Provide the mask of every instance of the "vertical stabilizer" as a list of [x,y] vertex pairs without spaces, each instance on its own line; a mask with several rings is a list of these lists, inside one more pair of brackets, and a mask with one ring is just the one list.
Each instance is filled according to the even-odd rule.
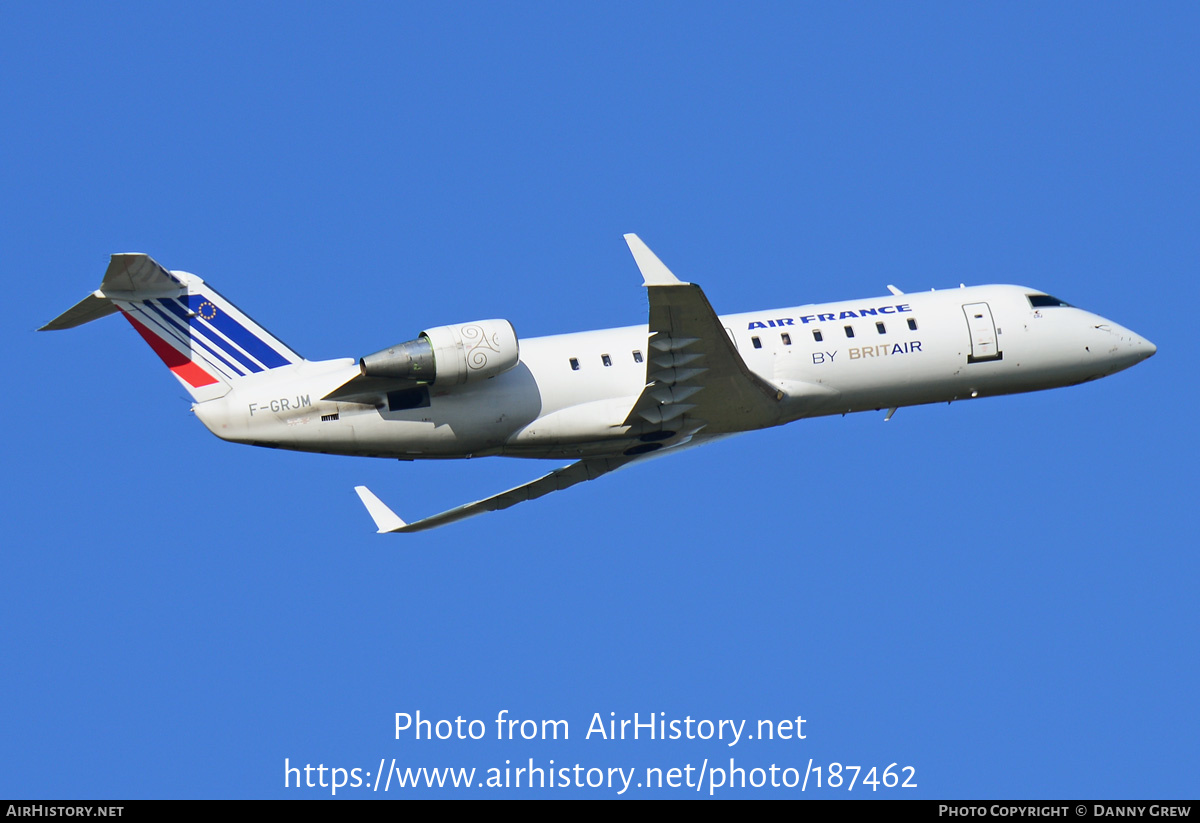
[[223,396],[238,378],[303,361],[301,357],[195,275],[168,271],[146,254],[113,254],[100,289],[40,329],[51,330],[71,328],[120,311],[197,402]]

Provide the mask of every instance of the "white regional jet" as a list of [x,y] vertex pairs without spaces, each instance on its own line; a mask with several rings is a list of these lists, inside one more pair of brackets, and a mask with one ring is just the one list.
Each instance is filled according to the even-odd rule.
[[1126,369],[1154,354],[1156,346],[1124,327],[1031,288],[1000,284],[905,295],[893,286],[885,297],[717,316],[699,286],[679,281],[635,234],[624,236],[643,277],[649,299],[649,324],[520,340],[509,322],[495,319],[431,328],[416,338],[356,360],[305,360],[193,274],[166,270],[145,254],[114,254],[100,288],[42,329],[67,329],[120,311],[194,398],[193,412],[220,439],[267,447],[406,460],[497,455],[577,461],[525,485],[407,524],[364,486],[355,488],[381,533],[421,531],[549,494],[669,449],[808,417],[888,409],[887,419],[900,407],[1076,385]]

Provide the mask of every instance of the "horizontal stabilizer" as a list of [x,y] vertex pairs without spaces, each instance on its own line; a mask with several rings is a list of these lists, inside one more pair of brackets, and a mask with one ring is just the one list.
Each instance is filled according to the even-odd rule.
[[119,309],[99,291],[89,295],[72,307],[39,329],[39,331],[58,330],[73,328],[115,313]]
[[499,510],[590,480],[612,471],[633,461],[634,457],[588,458],[566,466],[533,481],[485,499],[469,503],[413,523],[406,523],[364,486],[357,486],[356,490],[376,525],[379,533],[411,532],[424,531],[487,512]]
[[111,302],[111,298],[118,297],[125,299],[178,293],[186,288],[181,281],[146,254],[138,253],[112,254],[100,288],[68,310],[39,329],[39,331],[70,329],[117,312],[119,307]]
[[121,253],[111,255],[110,262],[99,290],[112,297],[111,292],[121,292],[142,295],[176,292],[184,288],[184,283],[149,256],[143,253]]

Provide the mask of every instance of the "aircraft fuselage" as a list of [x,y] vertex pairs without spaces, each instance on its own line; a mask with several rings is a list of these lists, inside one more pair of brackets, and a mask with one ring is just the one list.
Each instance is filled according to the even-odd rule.
[[[1154,353],[1154,346],[1135,333],[1091,312],[1065,305],[1033,305],[1042,292],[1020,286],[994,285],[907,294],[726,315],[719,318],[748,369],[779,391],[777,420],[709,424],[702,438],[806,418],[1031,391],[1076,384],[1126,369]],[[455,458],[491,455],[562,458],[620,455],[645,435],[645,428],[629,422],[630,411],[647,385],[647,360],[655,355],[644,325],[519,340],[520,359],[513,369],[483,381],[442,388],[436,383],[392,393],[371,403],[321,399],[359,372],[353,359],[306,361],[245,377],[225,396],[193,405],[195,413],[213,433],[225,440],[295,450],[404,459]]]

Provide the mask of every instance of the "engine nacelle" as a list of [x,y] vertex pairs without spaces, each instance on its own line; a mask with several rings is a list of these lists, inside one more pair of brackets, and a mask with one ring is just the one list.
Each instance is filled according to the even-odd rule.
[[438,327],[421,332],[419,338],[369,355],[360,360],[360,370],[364,376],[406,379],[448,387],[489,378],[514,368],[519,359],[519,342],[511,323],[500,318],[449,326]]

